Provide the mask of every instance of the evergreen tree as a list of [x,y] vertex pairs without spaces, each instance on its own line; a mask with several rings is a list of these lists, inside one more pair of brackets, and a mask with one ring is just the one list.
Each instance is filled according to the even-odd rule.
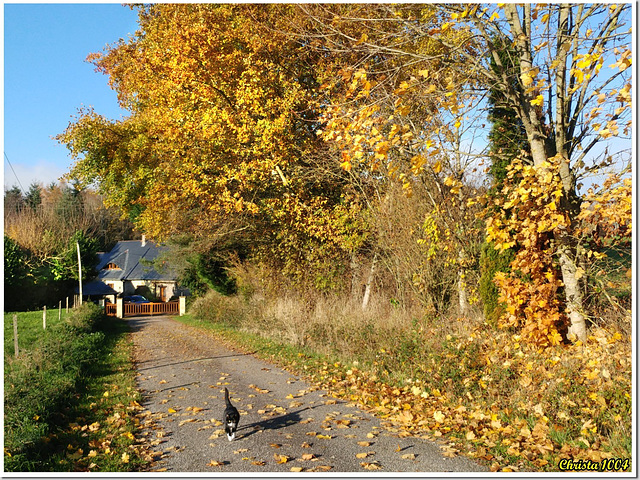
[[[492,125],[488,138],[490,143],[489,156],[491,163],[489,170],[492,180],[489,197],[494,198],[500,195],[507,172],[508,165],[517,157],[530,158],[525,129],[515,110],[508,106],[502,89],[495,86],[489,92],[489,99],[490,108],[488,118]],[[509,272],[511,262],[515,255],[513,249],[502,252],[495,250],[492,243],[486,241],[482,247],[480,261],[480,269],[479,294],[483,301],[485,318],[490,322],[495,323],[501,314],[498,298],[499,290],[492,280],[497,272]],[[512,46],[503,46],[501,57],[502,65],[507,65],[510,71],[508,77],[516,83],[517,59]],[[498,67],[492,57],[491,62],[492,69],[498,74]]]

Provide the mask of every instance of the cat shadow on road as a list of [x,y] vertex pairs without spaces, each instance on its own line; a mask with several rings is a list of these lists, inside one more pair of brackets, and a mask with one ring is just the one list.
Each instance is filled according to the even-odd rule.
[[[242,426],[242,424],[238,429],[238,439],[248,437],[262,430],[276,430],[290,426],[299,423],[301,420],[301,412],[315,408],[321,405],[309,406],[296,411],[292,412],[269,419],[256,422]],[[247,432],[244,430],[250,430]]]

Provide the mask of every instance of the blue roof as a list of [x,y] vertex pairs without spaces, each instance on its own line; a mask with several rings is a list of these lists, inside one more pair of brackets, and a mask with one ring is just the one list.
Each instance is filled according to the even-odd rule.
[[[176,274],[171,268],[163,268],[159,273],[151,264],[162,252],[167,250],[167,247],[159,246],[153,242],[148,240],[144,243],[140,240],[119,241],[110,252],[104,253],[99,255],[99,262],[96,268],[99,272],[98,279],[102,281],[147,280],[172,281],[176,281]],[[113,269],[104,268],[110,263],[114,264],[119,268]]]

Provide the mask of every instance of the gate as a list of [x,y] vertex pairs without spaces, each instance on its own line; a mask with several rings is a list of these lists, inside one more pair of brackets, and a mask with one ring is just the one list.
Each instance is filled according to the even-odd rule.
[[[123,314],[126,318],[128,316],[149,315],[151,316],[156,315],[179,314],[179,302],[175,301],[170,302],[146,303],[125,303],[123,306]],[[105,311],[108,316],[116,316],[117,309],[115,304],[107,303]]]

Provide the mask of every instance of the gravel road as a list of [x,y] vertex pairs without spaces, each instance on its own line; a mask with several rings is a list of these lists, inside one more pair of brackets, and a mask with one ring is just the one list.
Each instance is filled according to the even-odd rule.
[[[168,316],[128,318],[132,331],[138,375],[138,384],[143,394],[146,443],[156,452],[156,461],[150,470],[174,472],[309,472],[481,472],[487,469],[464,457],[446,457],[437,443],[415,437],[401,437],[383,427],[378,419],[350,403],[334,398],[295,375],[245,353],[233,350],[208,332],[181,323]],[[229,389],[232,402],[242,414],[236,440],[228,442],[220,421],[224,407],[224,386]]]

